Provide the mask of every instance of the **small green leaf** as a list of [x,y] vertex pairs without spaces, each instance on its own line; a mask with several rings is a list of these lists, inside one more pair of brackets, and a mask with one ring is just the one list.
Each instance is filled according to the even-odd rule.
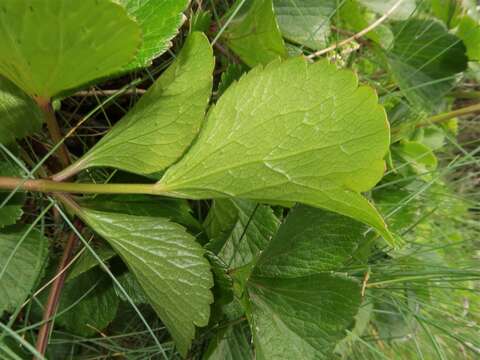
[[346,329],[351,326],[360,306],[360,283],[344,274],[339,273],[350,258],[359,241],[364,238],[364,226],[349,218],[319,209],[301,206],[292,210],[276,236],[262,254],[247,283],[247,316],[251,325],[257,359],[331,359],[335,346],[346,334]]
[[43,116],[40,110],[33,100],[26,95],[23,91],[10,81],[0,75],[0,144],[12,144],[16,139],[20,139],[40,129],[43,121]]
[[[148,298],[140,285],[132,273],[128,271],[126,271],[116,278],[132,301],[137,304],[148,304],[149,302]],[[114,288],[116,293],[118,297],[124,301],[128,301],[129,300],[116,284],[114,284]]]
[[214,202],[205,222],[206,231],[211,241],[208,247],[213,251],[227,264],[229,268],[237,268],[248,264],[253,261],[266,246],[275,233],[280,223],[269,206],[261,205],[247,200],[229,199],[219,199]]
[[130,18],[124,9],[119,5],[107,0],[84,0],[80,1],[60,0],[49,0],[47,5],[44,0],[2,0],[0,7],[0,74],[8,78],[30,95],[47,99],[96,79],[110,75],[131,61],[141,41],[140,28],[134,20]]
[[327,209],[355,218],[372,226],[388,240],[393,240],[377,210],[359,193],[371,189],[381,178],[385,169],[384,157],[389,147],[389,129],[384,109],[377,102],[377,96],[371,88],[358,85],[357,77],[350,71],[341,71],[325,61],[309,64],[299,57],[283,62],[273,62],[264,68],[258,67],[251,71],[228,89],[209,113],[205,125],[196,141],[184,157],[176,164],[169,168],[155,188],[156,192],[194,199],[236,197],[266,202],[298,202]]
[[115,318],[117,312],[119,301],[111,282],[108,276],[99,269],[95,269],[82,274],[65,284],[57,312],[62,314],[55,320],[62,326],[74,334],[81,336],[92,336],[107,327],[110,322]]
[[[94,257],[90,251],[86,250],[85,251],[72,266],[69,272],[66,280],[67,282],[72,280],[78,276],[98,266],[99,264],[98,260]],[[116,255],[112,248],[108,246],[103,246],[95,249],[96,254],[102,261],[106,261],[110,259]]]
[[213,282],[208,261],[203,257],[204,251],[196,241],[194,237],[187,233],[184,228],[163,218],[127,215],[95,211],[88,209],[82,209],[79,214],[97,233],[107,240],[112,247],[121,257],[135,276],[148,297],[150,302],[162,321],[167,327],[175,341],[180,352],[185,356],[195,334],[195,325],[204,326],[208,324],[212,299],[211,289]]
[[393,23],[392,29],[395,36],[394,45],[388,56],[392,72],[398,83],[402,92],[412,104],[428,111],[437,111],[444,100],[444,95],[452,89],[456,74],[466,70],[468,60],[465,54],[466,50],[464,45],[458,37],[448,32],[444,25],[437,21],[420,19],[410,19],[406,21]]
[[330,33],[330,20],[335,13],[338,5],[336,0],[325,0],[321,1],[313,0],[274,0],[274,5],[276,17],[281,30],[284,37],[289,40],[316,50],[325,47]]
[[193,33],[187,40],[181,52],[176,60],[162,75],[126,116],[111,129],[80,161],[73,165],[76,169],[83,169],[94,166],[109,166],[135,173],[145,175],[159,172],[178,160],[191,143],[199,130],[211,92],[214,61],[211,47],[205,35],[198,33]]
[[40,232],[34,229],[28,232],[28,226],[12,226],[0,230],[0,315],[5,311],[12,312],[20,305],[30,293],[37,281],[45,264],[48,254],[48,239],[43,236]]
[[457,36],[463,40],[467,49],[467,53],[469,60],[474,61],[480,61],[480,24],[469,16],[465,16],[461,18],[457,32]]
[[436,169],[437,165],[437,159],[431,148],[421,143],[413,141],[403,141],[397,144],[392,149],[393,154],[401,158],[418,174],[422,175],[432,171]]
[[[16,221],[22,216],[23,212],[22,208],[25,200],[25,194],[21,192],[17,192],[13,197],[9,199],[7,203],[0,207],[0,229],[5,226],[15,224]],[[18,166],[11,163],[11,160],[6,158],[6,155],[2,153],[0,156],[0,176],[19,176],[21,175],[18,169]],[[11,191],[0,191],[0,205],[9,197]]]
[[237,1],[225,18],[229,19],[239,6],[241,6],[236,15],[230,23],[223,35],[224,39],[232,51],[236,53],[244,63],[251,67],[261,64],[266,64],[275,59],[283,58],[287,55],[283,40],[274,15],[272,0],[247,0],[243,1]]
[[135,58],[125,69],[132,69],[151,65],[153,59],[164,53],[171,45],[171,40],[178,32],[185,18],[182,12],[186,7],[189,1],[187,0],[170,0],[166,1],[150,0],[117,0],[126,8],[127,12],[135,18],[139,24],[141,28],[143,36],[143,42],[137,53]]
[[[389,17],[393,19],[402,20],[408,19],[413,14],[417,7],[416,0],[403,0],[401,4],[397,7]],[[359,0],[359,2],[370,10],[377,13],[381,15],[385,14],[388,11],[396,4],[398,0]]]

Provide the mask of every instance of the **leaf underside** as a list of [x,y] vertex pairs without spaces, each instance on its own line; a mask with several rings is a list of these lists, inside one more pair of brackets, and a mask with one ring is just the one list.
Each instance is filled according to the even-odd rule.
[[88,209],[81,209],[82,217],[95,231],[105,239],[121,257],[135,276],[148,297],[153,307],[170,332],[181,354],[186,355],[195,334],[195,325],[204,326],[208,324],[212,299],[211,289],[213,282],[208,261],[203,257],[204,251],[196,241],[194,237],[187,233],[181,226],[162,218],[154,217],[136,216],[114,213],[101,212]]
[[188,147],[198,132],[202,122],[211,92],[214,61],[211,47],[206,36],[200,33],[193,33],[187,40],[181,52],[175,61],[141,98],[138,102],[79,162],[76,166],[82,169],[95,166],[109,166],[135,173],[145,175],[161,171],[176,161]]
[[383,220],[377,211],[360,193],[371,189],[381,178],[385,169],[383,158],[389,147],[389,128],[384,109],[378,104],[375,92],[370,88],[358,85],[357,77],[350,71],[338,70],[326,61],[308,65],[302,58],[294,58],[283,62],[272,62],[264,68],[258,67],[230,86],[207,116],[207,120],[196,141],[184,157],[176,164],[169,168],[156,187],[157,192],[194,199],[210,198],[237,197],[266,202],[299,202],[337,212],[354,218],[373,226],[388,240],[392,240]]

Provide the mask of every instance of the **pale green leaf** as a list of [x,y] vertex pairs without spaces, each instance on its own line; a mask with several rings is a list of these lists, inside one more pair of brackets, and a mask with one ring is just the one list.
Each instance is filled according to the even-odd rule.
[[242,6],[236,14],[223,35],[225,41],[233,52],[237,54],[244,63],[251,67],[261,64],[266,64],[275,59],[287,57],[286,51],[280,31],[274,15],[272,0],[238,0],[232,9],[232,13],[228,13],[226,17],[228,20],[238,6]]
[[16,139],[20,139],[40,129],[43,121],[43,116],[40,110],[33,100],[26,95],[23,91],[10,81],[0,75],[0,144],[6,144],[13,143]]
[[205,223],[207,234],[212,240],[208,247],[216,253],[227,264],[229,268],[237,268],[248,264],[253,261],[266,246],[275,233],[280,223],[269,206],[260,205],[248,200],[228,199],[215,200],[206,220]]
[[193,33],[187,40],[179,56],[121,121],[116,124],[80,161],[73,165],[77,169],[83,169],[94,166],[109,166],[135,173],[145,175],[159,172],[178,160],[190,144],[196,135],[201,125],[211,92],[214,61],[211,47],[205,35],[198,33]]
[[185,356],[195,334],[195,326],[207,326],[210,313],[210,305],[213,301],[210,289],[213,285],[212,277],[208,261],[203,257],[204,251],[196,241],[194,237],[187,233],[184,228],[163,218],[128,215],[102,212],[86,209],[81,209],[80,214],[87,223],[100,235],[107,240],[112,247],[122,258],[137,279],[149,299],[151,304],[172,335],[180,352]]
[[451,90],[455,80],[455,76],[466,69],[468,60],[465,54],[466,50],[464,45],[458,37],[448,32],[444,25],[434,20],[410,19],[406,21],[393,23],[392,28],[395,37],[393,49],[388,53],[389,64],[402,92],[412,104],[428,111],[437,111],[444,99],[444,95]]
[[0,7],[0,74],[8,78],[30,95],[48,99],[66,90],[72,89],[96,79],[113,73],[132,60],[141,41],[140,28],[121,6],[108,0],[84,0],[80,1],[60,0],[51,0],[47,3],[43,0],[2,0]]
[[[399,0],[359,0],[359,2],[370,10],[379,14],[383,15],[389,11]],[[417,7],[416,0],[403,0],[401,4],[397,7],[389,17],[393,19],[402,20],[407,19],[412,16]]]
[[143,37],[143,42],[137,53],[135,59],[125,68],[130,69],[148,66],[152,63],[152,60],[165,52],[171,45],[171,40],[177,33],[185,18],[182,12],[186,7],[189,1],[187,0],[116,0],[126,8],[127,12],[133,16],[139,24],[141,28]]
[[[0,229],[5,226],[14,224],[22,215],[23,213],[22,207],[24,203],[25,199],[25,194],[20,192],[15,193],[15,195],[9,199],[7,203],[3,204],[6,199],[6,198],[10,196],[11,190],[2,190],[0,193],[0,206],[2,203],[3,205],[0,209]],[[6,155],[2,153],[0,156],[0,176],[21,176],[17,165],[12,163],[12,161],[6,157]]]
[[435,170],[437,166],[437,159],[431,148],[419,142],[413,141],[403,141],[393,147],[392,148],[392,153],[397,156],[404,160],[416,173],[421,175],[426,173]]
[[326,0],[322,1],[312,0],[274,0],[274,5],[276,17],[281,30],[284,37],[289,40],[316,50],[325,47],[330,33],[330,20],[334,15],[338,5],[336,0]]
[[457,33],[456,33],[463,41],[467,49],[467,53],[469,60],[474,61],[480,61],[480,24],[469,16],[464,16],[460,21]]
[[346,331],[353,323],[360,304],[360,284],[352,278],[340,273],[360,241],[364,238],[364,226],[346,217],[319,209],[301,206],[292,210],[274,238],[262,254],[247,282],[247,316],[251,325],[257,359],[331,359],[336,344],[346,336]]
[[385,169],[383,158],[389,147],[389,129],[384,109],[378,104],[375,92],[370,88],[358,85],[357,77],[350,71],[342,71],[325,61],[309,64],[299,57],[282,62],[273,62],[264,68],[258,67],[251,71],[228,89],[209,113],[205,125],[196,141],[184,157],[176,164],[169,168],[155,188],[155,192],[194,199],[236,197],[267,202],[299,202],[337,212],[354,218],[373,226],[388,240],[392,240],[380,215],[375,209],[360,193],[371,189],[381,178]]
[[31,292],[41,273],[48,256],[48,239],[43,236],[39,231],[33,229],[28,233],[28,226],[12,226],[0,230],[0,315],[5,311],[13,312],[22,303]]

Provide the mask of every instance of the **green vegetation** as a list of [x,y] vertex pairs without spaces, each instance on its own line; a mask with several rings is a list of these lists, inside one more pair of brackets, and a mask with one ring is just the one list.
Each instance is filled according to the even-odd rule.
[[2,0],[0,7],[0,359],[166,359],[239,360],[262,359],[475,359],[480,356],[479,215],[480,11],[474,0],[223,0],[219,1],[151,0]]

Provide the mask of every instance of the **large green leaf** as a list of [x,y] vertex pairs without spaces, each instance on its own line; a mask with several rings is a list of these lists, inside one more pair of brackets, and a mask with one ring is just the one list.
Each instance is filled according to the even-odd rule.
[[170,332],[176,343],[180,352],[185,355],[189,348],[195,333],[195,326],[207,326],[210,313],[210,305],[213,301],[210,289],[213,285],[212,277],[208,261],[203,257],[204,251],[194,238],[180,226],[165,219],[156,217],[135,216],[82,209],[79,214],[97,233],[107,240],[114,249],[122,258],[135,276],[150,300],[153,307]]
[[5,311],[14,311],[25,299],[30,293],[33,287],[36,283],[41,273],[48,255],[48,239],[43,236],[40,232],[34,229],[28,232],[28,226],[12,226],[0,230],[0,315]]
[[318,0],[274,0],[275,13],[281,30],[284,37],[293,42],[304,45],[312,49],[319,49],[325,46],[330,32],[330,19],[334,15],[338,5],[336,0],[316,1]]
[[464,45],[458,37],[449,33],[442,23],[434,20],[410,19],[406,21],[393,23],[392,28],[395,36],[394,45],[388,56],[391,68],[403,94],[415,105],[428,111],[438,111],[444,96],[452,88],[456,74],[466,70],[468,60],[465,54],[466,50]]
[[228,199],[219,199],[214,202],[205,223],[207,234],[211,240],[209,247],[231,268],[237,268],[248,264],[253,261],[266,246],[275,233],[280,223],[269,206],[260,205],[248,200]]
[[[15,195],[8,200],[4,205],[3,203],[7,197],[10,197],[11,190],[4,190],[0,192],[0,228],[5,226],[14,224],[22,215],[23,213],[22,207],[24,203],[25,199],[25,194],[20,192],[15,193]],[[0,176],[19,176],[21,175],[16,164],[13,164],[10,159],[7,158],[5,154],[1,153],[0,156]]]
[[187,40],[183,49],[174,63],[162,75],[124,118],[119,122],[78,162],[73,166],[78,169],[82,169],[94,166],[109,166],[139,174],[152,174],[163,170],[177,160],[189,146],[199,130],[211,92],[214,61],[210,45],[206,37],[200,33],[193,33]]
[[17,139],[20,139],[40,129],[43,120],[43,116],[40,110],[33,100],[26,95],[23,91],[10,81],[0,75],[0,144],[8,144],[13,142]]
[[388,240],[392,240],[383,220],[377,211],[360,193],[368,190],[380,180],[385,168],[383,158],[389,146],[389,129],[384,109],[377,102],[377,96],[371,88],[358,85],[357,77],[350,71],[342,71],[325,61],[309,64],[299,57],[283,62],[275,61],[264,68],[258,67],[251,71],[228,89],[209,113],[205,125],[196,141],[184,157],[176,164],[169,168],[155,188],[156,192],[194,199],[236,197],[271,202],[298,202],[331,210],[357,219],[374,227]]
[[159,56],[167,50],[171,44],[170,40],[176,35],[185,18],[182,12],[186,7],[189,1],[187,0],[118,0],[137,21],[142,29],[143,42],[137,53],[135,59],[126,67],[129,69],[144,67],[150,65],[155,57]]
[[257,359],[331,359],[336,344],[345,337],[346,331],[353,323],[361,302],[360,283],[340,272],[363,237],[364,226],[346,217],[319,209],[301,206],[292,210],[276,236],[262,254],[247,283],[247,316],[251,324]]
[[49,99],[63,91],[74,88],[98,78],[104,77],[117,71],[132,60],[141,41],[140,28],[121,6],[108,0],[84,0],[80,1],[60,0],[2,0],[0,7],[0,74],[10,79],[31,96]]
[[228,45],[241,59],[246,64],[251,67],[261,64],[266,64],[275,59],[286,57],[287,53],[274,14],[272,0],[247,0],[243,1],[237,1],[232,10],[232,14],[227,14],[228,19],[238,7],[236,6],[242,6],[240,8],[224,33],[223,36]]

